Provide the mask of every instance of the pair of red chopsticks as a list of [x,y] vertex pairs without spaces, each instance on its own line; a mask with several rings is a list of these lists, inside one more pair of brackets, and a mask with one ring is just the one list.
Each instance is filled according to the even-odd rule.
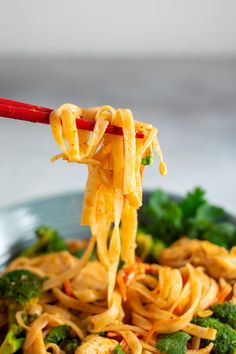
[[[16,101],[5,98],[0,98],[0,117],[22,120],[35,123],[49,124],[49,120],[50,114],[53,110],[53,109]],[[76,121],[77,128],[82,130],[86,130],[93,131],[96,122],[83,119],[78,117]],[[111,134],[119,135],[123,135],[122,128],[109,124],[106,130],[106,133]],[[136,132],[136,138],[144,138],[144,132]]]

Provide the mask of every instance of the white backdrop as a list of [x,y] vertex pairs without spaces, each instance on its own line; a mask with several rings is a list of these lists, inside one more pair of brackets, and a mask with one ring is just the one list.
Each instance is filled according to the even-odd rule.
[[0,55],[47,55],[64,54],[89,55],[148,55],[219,55],[223,56],[236,54],[236,0],[230,0],[39,0],[0,0],[1,7],[0,14]]

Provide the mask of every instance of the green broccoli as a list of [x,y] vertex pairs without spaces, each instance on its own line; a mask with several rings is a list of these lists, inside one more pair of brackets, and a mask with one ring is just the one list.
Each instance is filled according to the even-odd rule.
[[70,333],[70,327],[67,325],[59,325],[61,326],[57,326],[51,329],[45,338],[45,342],[49,343],[54,343],[59,345],[62,341],[68,338]]
[[164,241],[165,243],[170,244],[177,239],[180,233],[182,225],[182,211],[179,205],[170,198],[163,190],[157,189],[151,196],[147,205],[143,207],[144,215],[146,215],[145,222],[146,231],[155,237]]
[[[125,267],[126,264],[125,261],[121,260],[120,259],[119,264],[117,270],[118,271]],[[102,333],[106,333],[104,332],[99,332]],[[99,335],[101,335],[100,333]]]
[[74,354],[76,350],[80,344],[80,342],[79,338],[73,337],[65,340],[61,343],[60,348],[67,354]]
[[212,224],[204,225],[204,231],[202,234],[202,239],[206,240],[213,243],[226,248],[231,248],[235,243],[235,238],[236,234],[235,231],[235,227],[234,225],[229,223],[230,222],[221,222],[217,224]]
[[158,262],[157,261],[162,250],[166,248],[167,247],[165,243],[161,240],[158,239],[154,240],[154,244],[151,255],[152,255],[152,259],[154,262]]
[[141,163],[143,165],[148,165],[152,164],[154,160],[153,155],[152,148],[148,148],[145,152],[142,158]]
[[236,244],[236,228],[223,209],[219,207],[211,205],[206,199],[205,192],[199,186],[190,192],[180,201],[175,198],[172,198],[166,193],[163,190],[159,189],[152,193],[147,204],[141,210],[140,224],[156,239],[161,239],[165,244],[170,245],[181,236],[185,236],[194,239],[206,240],[229,249]]
[[66,354],[74,354],[78,346],[79,346],[80,342],[79,338],[70,336],[71,328],[70,326],[66,325],[61,325],[55,327],[51,329],[45,338],[45,342],[48,343],[54,343],[58,345]]
[[156,347],[160,352],[160,353],[171,354],[185,354],[187,351],[187,343],[190,339],[191,337],[190,335],[186,333],[181,331],[179,331],[169,334],[165,334],[158,336],[157,340]]
[[206,203],[205,191],[200,187],[196,187],[196,188],[186,194],[186,195],[183,199],[179,204],[182,210],[183,216],[185,218],[194,218],[200,207]]
[[154,244],[153,237],[149,234],[139,231],[136,238],[137,247],[136,250],[137,255],[142,259],[140,260],[144,260],[148,257],[147,256],[151,254]]
[[111,354],[125,354],[123,350],[122,349],[121,345],[119,344],[112,350]]
[[6,335],[4,340],[0,347],[0,354],[12,354],[16,352],[20,349],[22,348],[25,339],[24,335],[24,331],[18,325],[14,324],[12,324],[7,334]]
[[139,230],[136,239],[137,247],[136,252],[139,257],[144,261],[157,261],[158,258],[160,253],[166,246],[164,242],[158,239],[153,238],[153,236],[149,234],[142,230]]
[[[236,354],[236,332],[232,327],[227,324],[220,322],[217,318],[209,317],[202,318],[198,317],[197,317],[193,319],[192,323],[193,323],[197,325],[209,328],[213,328],[217,330],[217,332],[216,339],[212,342],[214,343],[213,352],[217,354]],[[203,340],[202,342],[203,346],[207,345],[211,342],[207,340]]]
[[0,277],[0,300],[6,307],[8,311],[8,320],[9,326],[8,331],[2,344],[0,348],[0,354],[9,354],[14,353],[19,350],[22,346],[24,341],[24,331],[17,324],[16,326],[15,314],[18,309],[26,309],[27,305],[30,301],[35,300],[39,298],[42,292],[43,279],[38,276],[27,270],[22,269],[18,269],[4,274]]
[[236,305],[232,303],[228,302],[224,302],[223,304],[216,304],[211,307],[215,317],[217,317],[220,321],[229,325],[235,329],[236,329]]
[[3,274],[0,278],[0,300],[2,300],[10,307],[19,308],[25,307],[30,300],[36,299],[40,297],[42,291],[42,287],[44,279],[41,278],[35,274],[27,270],[23,269],[19,269]]
[[144,157],[143,157],[141,161],[141,164],[144,165],[148,165],[153,164],[154,158],[153,160],[153,155],[148,155]]
[[64,250],[68,250],[68,246],[66,244],[64,240],[55,229],[45,226],[40,226],[36,231],[36,235],[38,239],[36,243],[27,248],[23,251],[22,250],[21,256],[29,257],[33,257],[42,254],[53,252],[59,252]]

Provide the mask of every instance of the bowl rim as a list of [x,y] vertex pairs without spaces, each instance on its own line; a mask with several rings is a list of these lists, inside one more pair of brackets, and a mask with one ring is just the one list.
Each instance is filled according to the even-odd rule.
[[[4,226],[5,221],[9,220],[14,219],[18,212],[23,210],[25,212],[35,215],[43,216],[40,211],[38,214],[38,210],[44,208],[48,203],[52,205],[55,203],[59,205],[68,202],[68,206],[75,208],[74,207],[74,203],[81,203],[83,196],[83,190],[71,190],[69,191],[64,191],[59,193],[55,193],[44,195],[8,205],[9,206],[0,206],[0,224],[2,221]],[[9,249],[6,254],[5,258],[0,265],[1,271],[13,255],[13,247],[15,247],[17,241],[13,236],[14,242],[10,242],[7,246]],[[226,210],[225,221],[231,223],[236,226],[236,214],[235,216]],[[154,189],[145,189],[143,192],[143,204],[145,205],[150,197],[150,196],[154,191]],[[183,197],[180,195],[166,192],[170,197],[172,199],[176,201],[180,201]],[[138,214],[139,222],[146,219],[146,216],[142,213],[142,207]],[[33,230],[29,228],[31,234]],[[28,238],[26,241],[28,242]],[[40,222],[42,224],[44,223]],[[29,230],[26,231],[29,232]]]
[[71,197],[83,194],[82,190],[68,190],[70,191],[56,192],[51,194],[47,194],[40,196],[32,197],[21,200],[23,201],[18,201],[4,205],[0,206],[0,213],[5,212],[11,211],[11,209],[19,208],[24,207],[28,205],[37,204],[37,203],[46,202],[52,199],[62,198],[67,197]]
[[[0,206],[0,214],[8,213],[15,209],[24,207],[28,206],[29,207],[41,203],[45,203],[53,199],[70,198],[84,195],[84,191],[81,189],[76,190],[71,190],[60,192],[56,192],[51,194],[47,194],[30,198],[26,198],[25,200],[14,202],[6,205]],[[165,188],[160,188],[166,192],[170,197],[170,198],[174,200],[179,201],[184,198],[182,194],[174,193],[164,189]],[[228,211],[227,207],[223,207],[224,210],[229,221],[236,225],[236,215],[229,211]],[[150,196],[155,190],[159,188],[158,185],[156,188],[145,188],[143,191],[144,200]],[[220,207],[220,204],[213,204]]]

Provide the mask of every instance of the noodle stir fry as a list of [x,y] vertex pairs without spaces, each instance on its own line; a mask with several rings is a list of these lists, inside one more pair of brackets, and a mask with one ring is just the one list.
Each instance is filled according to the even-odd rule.
[[[143,354],[161,353],[174,354],[205,354],[209,353],[232,354],[236,352],[236,299],[235,272],[236,258],[234,248],[230,251],[206,241],[182,239],[160,251],[154,262],[149,263],[144,248],[148,245],[141,242],[138,246],[140,255],[135,254],[136,242],[140,243],[140,233],[137,238],[137,211],[142,204],[142,179],[144,167],[152,161],[152,149],[156,151],[160,162],[159,169],[161,174],[166,175],[166,168],[157,137],[157,129],[150,125],[134,121],[131,111],[126,109],[115,109],[110,106],[96,107],[88,109],[66,104],[51,114],[51,126],[53,135],[62,152],[51,160],[61,158],[70,162],[88,164],[88,175],[80,224],[90,226],[91,240],[76,240],[64,241],[57,231],[48,227],[41,227],[36,230],[38,241],[10,263],[0,279],[0,354],[22,353],[85,354],[101,353],[120,354],[124,353]],[[78,116],[95,121],[95,127],[92,133],[76,129],[76,120]],[[123,136],[113,136],[105,133],[109,122],[123,128]],[[135,131],[144,131],[145,139],[135,139]],[[148,235],[147,242],[152,243],[152,237]]]

